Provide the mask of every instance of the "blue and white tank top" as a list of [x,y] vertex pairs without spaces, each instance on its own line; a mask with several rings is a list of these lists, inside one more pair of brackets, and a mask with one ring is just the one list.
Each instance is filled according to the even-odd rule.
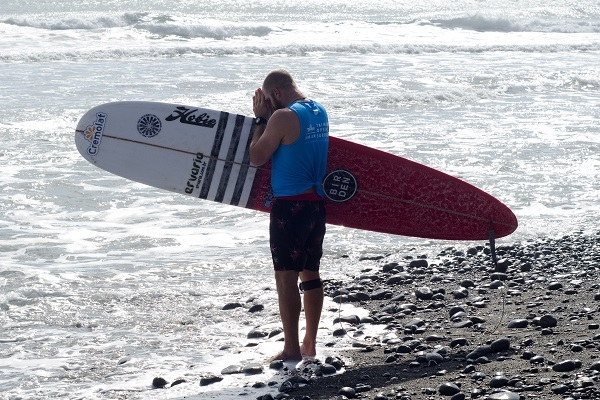
[[272,157],[271,183],[274,197],[293,196],[304,192],[313,187],[319,196],[325,197],[322,184],[326,172],[327,162],[329,130],[328,117],[324,107],[316,101],[310,100],[307,101],[295,101],[287,107],[296,113],[300,122],[300,135],[294,143],[280,145]]

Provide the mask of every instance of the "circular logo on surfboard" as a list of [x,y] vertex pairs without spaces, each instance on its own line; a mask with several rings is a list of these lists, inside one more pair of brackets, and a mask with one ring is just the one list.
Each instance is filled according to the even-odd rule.
[[356,194],[358,185],[355,177],[351,172],[341,169],[339,170],[335,170],[331,172],[325,177],[323,185],[326,197],[332,201],[340,203],[348,201]]
[[146,114],[139,119],[137,125],[138,132],[143,136],[148,138],[156,136],[161,131],[162,125],[160,118],[155,115],[151,114]]

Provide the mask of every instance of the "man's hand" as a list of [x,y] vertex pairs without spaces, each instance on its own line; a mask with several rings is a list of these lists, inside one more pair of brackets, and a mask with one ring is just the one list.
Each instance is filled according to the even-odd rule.
[[272,113],[273,109],[272,105],[265,95],[261,88],[257,88],[253,97],[253,110],[256,117],[260,117],[264,118],[268,120]]

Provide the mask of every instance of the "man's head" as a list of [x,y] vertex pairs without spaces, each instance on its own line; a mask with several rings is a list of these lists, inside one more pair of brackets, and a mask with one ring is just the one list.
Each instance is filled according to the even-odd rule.
[[296,84],[293,78],[289,72],[283,69],[278,69],[270,72],[263,81],[262,89],[268,101],[270,101],[275,109],[280,109],[285,107],[292,101],[296,98],[290,99],[291,97],[295,97],[300,93]]

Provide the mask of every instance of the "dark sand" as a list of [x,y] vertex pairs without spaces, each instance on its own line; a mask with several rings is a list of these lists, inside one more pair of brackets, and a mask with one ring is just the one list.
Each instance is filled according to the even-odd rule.
[[[293,379],[288,386],[257,398],[265,400],[272,398],[311,399],[453,399],[600,399],[598,380],[600,376],[600,318],[598,307],[600,303],[600,235],[575,234],[557,239],[546,239],[497,247],[499,264],[492,263],[488,247],[447,249],[438,255],[424,259],[415,254],[400,262],[388,263],[384,256],[360,275],[343,282],[328,282],[326,293],[338,301],[349,302],[370,310],[370,318],[355,322],[350,315],[344,325],[349,334],[357,338],[356,349],[342,355],[348,361],[342,374],[309,373],[299,375],[309,383],[297,384]],[[397,340],[361,337],[361,324],[384,324],[387,332],[396,334]],[[335,335],[330,344],[335,347]]]

